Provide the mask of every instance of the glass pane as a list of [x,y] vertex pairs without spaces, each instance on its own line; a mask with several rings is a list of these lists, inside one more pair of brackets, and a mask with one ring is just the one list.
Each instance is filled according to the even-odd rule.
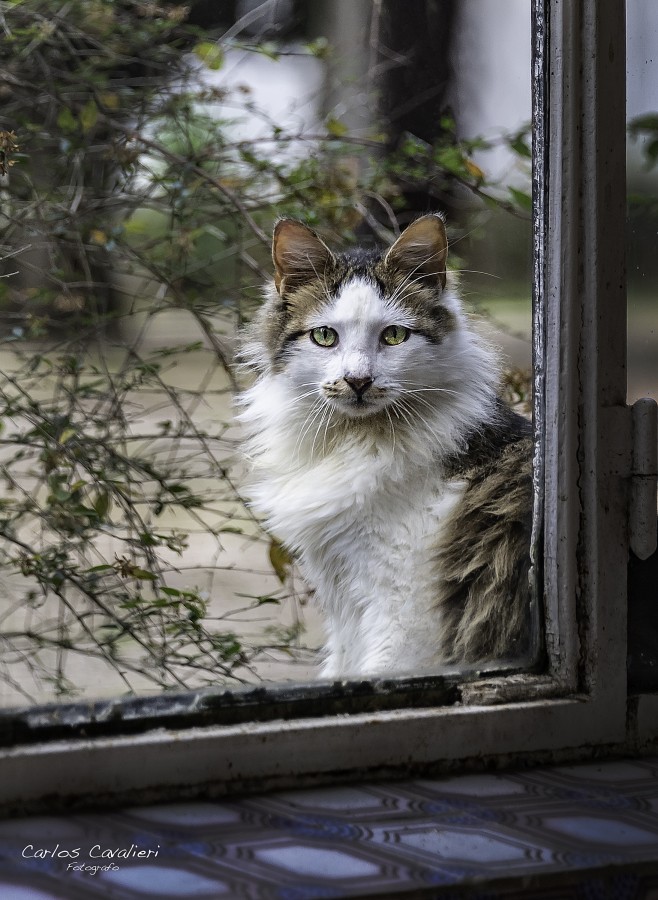
[[[21,83],[2,108],[4,274],[0,282],[2,429],[0,701],[4,705],[222,685],[441,672],[442,667],[518,664],[528,652],[527,544],[530,514],[531,199],[530,5],[524,0],[400,4],[395,0],[259,4],[244,0],[214,13],[173,6],[167,18],[118,8],[114,3],[56,4],[44,1],[6,9],[3,65],[21,58]],[[266,367],[267,382],[235,418],[235,396]],[[253,319],[247,368],[233,365],[241,331]],[[250,475],[250,456],[276,454],[270,474]],[[281,216],[274,256],[279,292],[272,285],[271,233]],[[449,285],[446,289],[444,229],[434,212],[447,216]],[[521,418],[494,401],[499,378],[503,399]],[[264,284],[271,300],[262,317]]]
[[[627,211],[628,310],[628,403],[633,403],[644,396],[658,400],[658,307],[656,303],[658,272],[655,249],[658,223],[658,8],[650,0],[637,0],[627,3],[627,125],[628,204]],[[646,560],[631,553],[629,568],[628,670],[630,691],[639,693],[658,690],[658,660],[655,653],[658,642],[658,627],[655,614],[655,590],[658,559],[655,553]],[[639,543],[634,548],[643,558],[650,549],[650,537],[639,534]]]
[[628,314],[629,343],[628,348],[628,398],[630,403],[643,396],[658,398],[658,309],[656,303],[656,285],[658,278],[658,263],[655,252],[656,236],[658,232],[658,8],[649,0],[635,0],[627,5],[628,169]]

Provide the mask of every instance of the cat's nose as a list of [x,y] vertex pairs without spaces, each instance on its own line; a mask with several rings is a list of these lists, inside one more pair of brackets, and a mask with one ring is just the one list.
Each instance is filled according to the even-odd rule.
[[359,377],[344,376],[344,380],[356,394],[357,398],[362,398],[363,396],[373,383],[373,379],[368,377],[357,378]]

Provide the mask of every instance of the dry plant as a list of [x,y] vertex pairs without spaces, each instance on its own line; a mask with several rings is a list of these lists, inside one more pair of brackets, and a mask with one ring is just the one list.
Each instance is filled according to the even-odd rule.
[[[205,68],[221,72],[228,44],[186,24],[187,7],[125,0],[18,0],[0,3],[1,65],[0,214],[2,225],[0,432],[0,554],[0,677],[15,697],[186,687],[260,678],[273,658],[310,659],[304,639],[303,599],[286,553],[253,518],[239,488],[238,436],[229,411],[237,379],[230,362],[235,331],[257,302],[268,270],[269,232],[276,214],[298,216],[338,240],[351,240],[357,224],[384,238],[394,233],[404,186],[454,179],[475,194],[524,214],[529,200],[522,192],[497,201],[471,155],[483,142],[459,143],[446,120],[443,141],[432,147],[409,137],[389,156],[380,135],[354,137],[331,115],[316,134],[294,132],[257,107],[247,86],[209,87],[200,75]],[[263,128],[258,139],[236,137],[235,119],[258,118]],[[295,52],[321,56],[331,51],[320,39]],[[276,57],[276,46],[254,43],[241,50]],[[523,134],[511,137],[522,157],[529,153]],[[355,154],[368,163],[354,169]]]

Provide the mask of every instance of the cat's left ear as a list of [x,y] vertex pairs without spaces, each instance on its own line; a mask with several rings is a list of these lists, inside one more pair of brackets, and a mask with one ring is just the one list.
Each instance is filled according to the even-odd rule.
[[437,280],[444,289],[446,282],[446,267],[448,244],[444,222],[438,214],[430,214],[421,217],[410,224],[390,248],[385,258],[385,264],[392,269],[400,272],[411,279],[415,274]]

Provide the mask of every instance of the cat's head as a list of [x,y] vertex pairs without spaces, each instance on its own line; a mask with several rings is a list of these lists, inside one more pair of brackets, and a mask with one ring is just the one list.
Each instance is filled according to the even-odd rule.
[[324,401],[336,414],[355,419],[394,409],[401,417],[447,400],[461,382],[468,361],[463,358],[467,349],[461,337],[465,330],[458,298],[446,285],[447,238],[443,218],[432,214],[416,219],[387,250],[333,253],[318,235],[300,222],[283,218],[275,226],[272,250],[276,285],[258,323],[260,345],[267,353],[269,371],[283,373],[299,397]]

